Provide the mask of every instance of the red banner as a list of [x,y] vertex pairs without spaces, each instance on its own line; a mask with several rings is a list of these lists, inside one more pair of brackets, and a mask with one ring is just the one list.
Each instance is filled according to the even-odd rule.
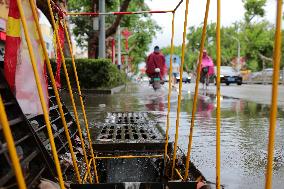
[[62,59],[60,51],[59,46],[60,45],[60,46],[62,50],[64,49],[64,45],[65,35],[64,28],[59,20],[58,29],[58,33],[60,42],[57,46],[57,56],[56,60],[57,66],[55,78],[57,87],[60,88],[61,88],[61,83],[60,72],[62,63]]
[[[34,74],[34,70],[32,66],[28,47],[26,41],[24,33],[24,29],[22,28],[21,23],[19,12],[16,0],[10,0],[9,12],[8,16],[6,34],[7,34],[6,39],[5,49],[4,66],[5,77],[8,82],[10,87],[14,93],[18,102],[21,107],[22,111],[26,114],[33,114],[35,115],[43,113],[41,104],[38,93],[38,87],[35,80]],[[37,30],[35,26],[35,22],[30,5],[29,0],[22,0],[22,6],[25,17],[26,17],[27,27],[26,27],[32,47],[34,51],[33,55],[39,76],[39,82],[41,83],[42,89],[41,89],[44,95],[46,105],[48,108],[48,95],[44,59],[43,52],[39,40],[39,36]]]
[[4,69],[5,76],[8,83],[12,91],[15,92],[15,78],[16,68],[18,56],[19,48],[21,43],[20,32],[20,17],[18,8],[16,0],[10,0],[10,3],[8,17],[7,25],[6,38],[6,44],[10,44],[5,46]]

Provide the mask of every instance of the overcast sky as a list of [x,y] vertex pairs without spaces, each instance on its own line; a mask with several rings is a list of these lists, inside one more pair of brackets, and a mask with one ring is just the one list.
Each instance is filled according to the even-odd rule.
[[[221,0],[221,23],[223,26],[227,26],[239,20],[243,19],[244,11],[242,0]],[[157,34],[157,35],[153,40],[153,44],[150,46],[151,50],[153,46],[158,45],[162,47],[170,45],[171,31],[171,22],[172,16],[170,12],[166,14],[155,14],[151,17],[162,27],[162,32]],[[206,0],[189,0],[189,5],[188,26],[198,26],[203,22],[206,4]],[[183,30],[185,5],[185,0],[181,6],[176,13],[175,29],[176,33],[175,42],[179,46],[182,42],[182,34]],[[151,10],[170,10],[174,8],[178,4],[179,0],[146,0],[146,2],[149,6]],[[267,0],[266,9],[266,19],[275,24],[276,6],[276,0]],[[216,22],[216,15],[217,7],[216,0],[211,0],[211,3],[209,13],[209,22]]]

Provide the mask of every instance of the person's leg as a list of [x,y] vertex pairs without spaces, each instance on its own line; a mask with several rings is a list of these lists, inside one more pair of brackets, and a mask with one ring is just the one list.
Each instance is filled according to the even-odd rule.
[[209,84],[209,80],[210,78],[208,72],[206,75],[206,86],[210,85]]

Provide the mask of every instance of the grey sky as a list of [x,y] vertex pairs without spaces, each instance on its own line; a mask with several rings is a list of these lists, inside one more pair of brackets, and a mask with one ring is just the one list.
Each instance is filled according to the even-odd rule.
[[[242,0],[221,0],[221,17],[222,15],[221,21],[223,26],[227,26],[239,20],[243,19],[244,11]],[[154,38],[150,50],[154,45],[158,45],[162,47],[170,45],[171,31],[171,21],[172,17],[171,12],[167,14],[155,14],[151,17],[162,27],[162,32],[157,34],[158,35]],[[206,0],[190,0],[189,5],[188,26],[198,26],[203,22],[206,4]],[[175,44],[180,45],[182,42],[182,34],[183,30],[185,5],[185,0],[176,14],[175,32],[176,30]],[[152,10],[170,10],[174,8],[180,0],[146,0],[146,2]],[[273,23],[275,22],[276,6],[276,0],[267,0],[266,9],[266,19]],[[217,7],[216,0],[211,0],[211,4],[209,12],[209,22],[216,22],[216,15]]]

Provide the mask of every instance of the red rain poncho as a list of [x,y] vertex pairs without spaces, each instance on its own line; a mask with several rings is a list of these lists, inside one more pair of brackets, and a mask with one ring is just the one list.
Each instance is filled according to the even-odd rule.
[[153,77],[153,76],[155,73],[155,68],[159,68],[160,70],[160,80],[161,78],[162,80],[167,72],[167,68],[164,55],[161,53],[157,53],[153,52],[148,56],[146,64],[146,72],[149,77]]

